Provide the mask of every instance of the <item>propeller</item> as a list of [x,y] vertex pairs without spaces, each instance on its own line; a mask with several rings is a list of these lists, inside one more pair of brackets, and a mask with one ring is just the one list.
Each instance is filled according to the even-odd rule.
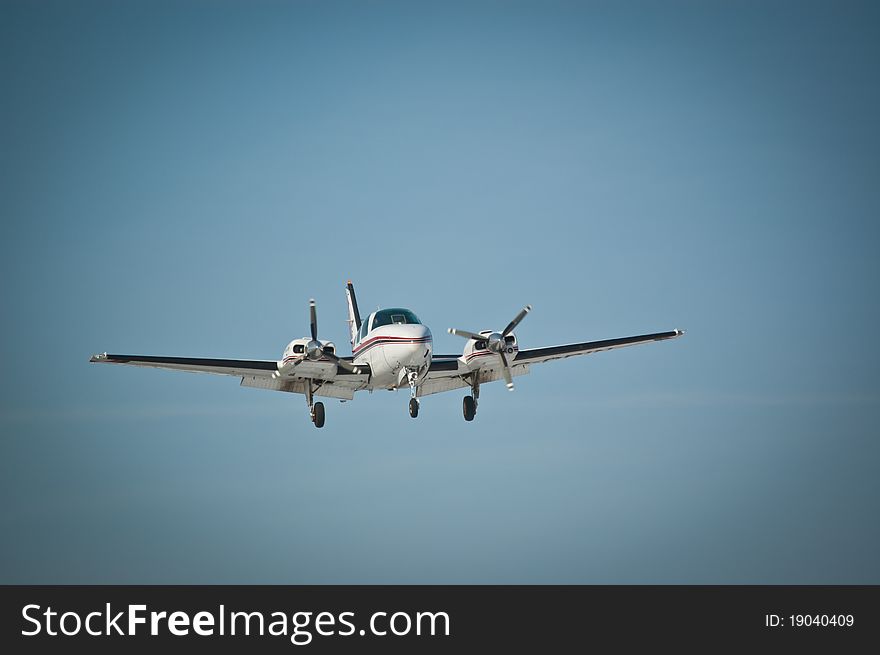
[[[361,372],[359,368],[348,361],[341,359],[331,352],[325,351],[324,347],[318,339],[316,305],[314,299],[310,299],[309,303],[310,317],[310,328],[311,340],[305,345],[305,356],[304,360],[319,361],[322,357],[332,361],[347,371],[357,374]],[[292,362],[283,366],[274,376],[277,377],[284,374],[287,370],[296,365]]]
[[488,335],[483,335],[469,331],[450,328],[448,332],[454,335],[477,341],[485,341],[487,350],[500,355],[503,365],[502,373],[508,390],[513,390],[514,388],[510,366],[505,353],[506,344],[505,339],[519,324],[531,310],[531,306],[527,305],[522,309],[510,323],[506,326],[502,332],[493,332]]
[[316,304],[314,299],[309,299],[311,340],[307,343],[305,349],[307,358],[313,361],[317,361],[323,357],[329,359],[346,370],[353,373],[360,373],[360,369],[349,362],[338,357],[333,353],[325,351],[324,347],[318,339]]

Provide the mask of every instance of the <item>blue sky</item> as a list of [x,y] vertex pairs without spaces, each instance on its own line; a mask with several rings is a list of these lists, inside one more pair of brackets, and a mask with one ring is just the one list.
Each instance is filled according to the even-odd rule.
[[[0,287],[4,309],[0,393],[0,583],[879,583],[880,356],[876,345],[880,171],[878,11],[869,3],[212,3],[3,3],[0,7]],[[517,331],[524,348],[685,327],[684,339],[536,366],[511,395],[500,384],[484,387],[477,421],[464,423],[460,391],[426,398],[416,422],[406,415],[407,393],[360,395],[351,403],[328,402],[326,428],[311,427],[303,397],[239,388],[235,379],[87,364],[94,351],[277,359],[287,341],[308,332],[307,301],[317,299],[321,334],[347,349],[343,284],[354,280],[363,312],[382,306],[410,306],[434,331],[436,352],[459,352],[464,343],[444,330],[501,327],[527,302],[535,308]]]

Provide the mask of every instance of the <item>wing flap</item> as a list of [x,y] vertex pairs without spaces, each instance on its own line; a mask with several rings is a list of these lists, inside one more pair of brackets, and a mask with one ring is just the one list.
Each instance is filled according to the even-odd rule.
[[[241,386],[248,387],[294,393],[306,394],[306,380],[277,379],[253,376],[244,376],[241,380]],[[357,386],[350,382],[324,382],[313,386],[313,395],[318,396],[336,398],[346,400],[353,399],[355,391],[364,385]]]
[[[420,397],[471,386],[468,376],[474,374],[470,369],[463,367],[461,374],[445,371],[434,373],[433,364],[429,374],[419,386],[417,395]],[[480,369],[480,384],[487,383],[503,379],[500,366],[489,369]],[[521,376],[529,373],[529,366],[525,364],[511,365],[511,372],[513,376]]]

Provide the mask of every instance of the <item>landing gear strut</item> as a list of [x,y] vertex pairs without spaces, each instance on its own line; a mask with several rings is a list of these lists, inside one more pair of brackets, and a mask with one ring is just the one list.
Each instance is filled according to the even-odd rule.
[[314,424],[316,428],[323,428],[325,421],[325,412],[323,402],[314,402],[312,384],[309,380],[306,385],[306,397],[310,413],[310,419]]
[[463,400],[463,414],[465,421],[471,421],[475,418],[479,394],[479,372],[475,372],[472,387],[473,395],[465,396]]
[[417,398],[417,390],[418,370],[407,370],[407,377],[411,392],[411,398],[409,402],[409,413],[412,418],[417,418],[419,410],[419,402]]

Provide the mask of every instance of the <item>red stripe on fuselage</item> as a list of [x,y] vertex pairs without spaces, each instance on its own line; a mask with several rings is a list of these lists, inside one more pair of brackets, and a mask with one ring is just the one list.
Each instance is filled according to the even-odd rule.
[[366,348],[381,342],[405,344],[410,343],[430,343],[432,340],[430,336],[420,337],[415,338],[411,337],[385,336],[379,335],[369,339],[355,347],[353,350],[353,354],[358,354]]

